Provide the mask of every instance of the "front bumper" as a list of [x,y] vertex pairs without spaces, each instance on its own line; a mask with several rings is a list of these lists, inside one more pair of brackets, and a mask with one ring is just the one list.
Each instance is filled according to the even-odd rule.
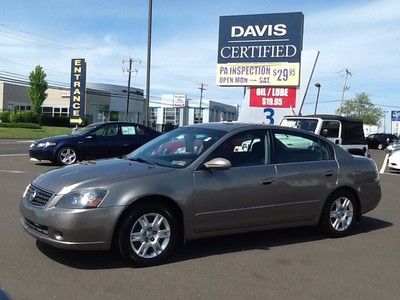
[[49,208],[39,208],[32,205],[26,200],[22,199],[20,206],[20,211],[22,216],[20,222],[24,230],[29,234],[38,240],[58,248],[76,250],[106,250],[110,249],[115,225],[125,206],[119,206],[91,209],[67,209],[59,208],[54,206]]
[[53,161],[55,160],[55,156],[54,152],[52,148],[32,148],[29,150],[29,154],[30,158],[32,158],[40,160],[46,160]]
[[396,163],[398,162],[392,161],[391,161],[390,157],[388,163],[389,170],[398,171],[400,171],[400,164]]

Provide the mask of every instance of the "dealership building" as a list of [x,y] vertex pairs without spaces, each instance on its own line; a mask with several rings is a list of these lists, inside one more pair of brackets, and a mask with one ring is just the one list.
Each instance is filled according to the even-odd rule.
[[[214,101],[208,100],[192,100],[187,98],[186,95],[164,95],[158,99],[150,100],[149,117],[149,125],[155,129],[162,130],[196,123],[237,120],[238,116],[238,110],[236,106],[228,105]],[[92,84],[88,83],[86,91],[85,112],[86,119],[91,123],[108,120],[126,120],[127,92],[127,87],[123,86],[106,84]],[[8,82],[0,81],[0,111],[23,111],[31,109],[31,102],[28,95],[28,86]],[[48,95],[42,106],[42,114],[50,116],[69,116],[70,102],[70,89],[58,87],[49,86],[46,92]],[[130,95],[128,119],[133,122],[139,123],[143,123],[144,117],[144,92],[142,89],[130,88]]]

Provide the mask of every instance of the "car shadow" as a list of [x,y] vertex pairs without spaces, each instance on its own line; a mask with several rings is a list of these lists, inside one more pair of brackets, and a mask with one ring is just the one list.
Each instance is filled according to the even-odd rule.
[[[219,237],[205,238],[187,242],[185,246],[180,248],[176,255],[170,260],[166,264],[222,254],[245,251],[256,250],[269,250],[274,247],[293,244],[310,242],[329,238],[319,232],[318,227],[299,227],[295,228],[280,229],[265,231],[231,235]],[[103,269],[126,268],[131,267],[128,263],[121,259],[118,255],[111,251],[73,251],[58,249],[37,241],[36,246],[44,255],[57,262],[72,268],[81,269]],[[392,223],[374,218],[364,216],[361,223],[355,226],[350,236],[362,234],[378,230],[392,226]]]
[[49,162],[35,162],[35,165],[42,166],[56,167],[60,165],[55,164],[57,163]]

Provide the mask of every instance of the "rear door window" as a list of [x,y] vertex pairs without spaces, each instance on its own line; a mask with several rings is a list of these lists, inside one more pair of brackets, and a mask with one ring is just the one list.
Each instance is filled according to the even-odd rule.
[[277,131],[273,133],[274,151],[274,161],[278,163],[291,163],[296,162],[317,161],[330,160],[334,159],[334,155],[332,147],[327,143],[319,138],[303,135],[301,133],[297,133],[281,131]]
[[321,129],[321,135],[327,138],[331,138],[336,139],[340,137],[340,122],[338,121],[333,121],[335,120],[331,121],[323,121]]

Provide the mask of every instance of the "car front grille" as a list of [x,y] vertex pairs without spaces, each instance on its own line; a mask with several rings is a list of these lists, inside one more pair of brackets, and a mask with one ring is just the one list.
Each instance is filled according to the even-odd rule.
[[51,197],[54,195],[53,193],[37,187],[31,184],[28,190],[26,195],[26,199],[33,205],[35,206],[42,207],[46,205]]

